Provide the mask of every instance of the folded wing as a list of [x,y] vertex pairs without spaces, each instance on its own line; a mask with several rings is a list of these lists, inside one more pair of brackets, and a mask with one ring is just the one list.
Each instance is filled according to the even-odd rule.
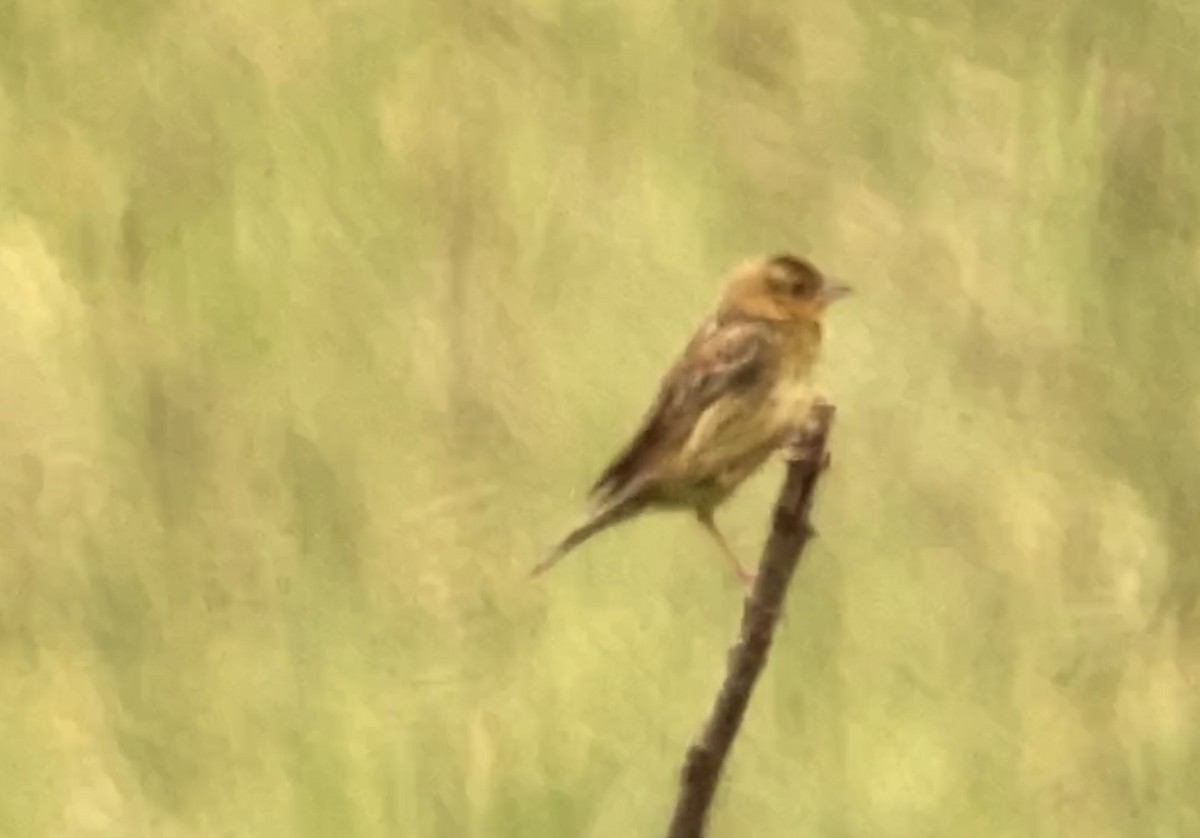
[[632,439],[602,473],[590,491],[596,503],[623,493],[635,482],[639,482],[652,474],[656,463],[678,451],[690,437],[700,418],[712,403],[723,396],[734,396],[759,384],[768,364],[772,333],[763,323],[751,319],[720,323],[712,318],[703,324],[664,379],[656,399]]

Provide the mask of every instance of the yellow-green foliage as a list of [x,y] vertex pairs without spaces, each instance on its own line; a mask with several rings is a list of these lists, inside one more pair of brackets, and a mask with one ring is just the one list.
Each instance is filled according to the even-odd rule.
[[[580,490],[632,428],[664,368],[713,299],[721,271],[749,252],[797,249],[860,290],[832,313],[823,383],[841,405],[833,468],[822,488],[818,529],[717,803],[713,836],[1200,836],[1200,576],[1196,564],[1200,399],[1200,5],[1162,0],[996,3],[512,0],[339,0],[0,0],[0,836],[644,836],[664,828],[684,747],[706,712],[739,616],[739,598],[702,533],[682,516],[645,519],[601,538],[537,584],[522,576],[580,509]],[[745,556],[756,553],[779,474],[776,466],[722,511],[729,536]]]

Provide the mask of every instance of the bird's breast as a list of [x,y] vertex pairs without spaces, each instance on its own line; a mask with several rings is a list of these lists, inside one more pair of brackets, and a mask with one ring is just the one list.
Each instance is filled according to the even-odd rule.
[[811,375],[817,354],[817,340],[803,335],[788,342],[781,354],[777,372],[768,399],[772,421],[792,428],[800,423],[811,407],[814,397]]

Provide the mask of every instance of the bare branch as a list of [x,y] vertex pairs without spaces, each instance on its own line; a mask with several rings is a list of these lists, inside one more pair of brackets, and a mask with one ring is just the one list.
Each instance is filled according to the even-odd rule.
[[815,406],[793,446],[786,479],[774,508],[771,532],[765,547],[756,580],[744,607],[739,637],[729,654],[727,673],[710,715],[698,739],[689,748],[681,774],[680,792],[667,837],[672,838],[701,838],[723,765],[746,711],[754,685],[764,667],[788,587],[804,547],[814,533],[808,522],[817,482],[828,461],[826,446],[835,413],[834,406],[822,401]]

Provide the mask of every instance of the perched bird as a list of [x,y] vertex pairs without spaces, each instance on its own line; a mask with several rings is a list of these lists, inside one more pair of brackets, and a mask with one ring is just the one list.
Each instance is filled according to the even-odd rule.
[[658,395],[632,439],[601,474],[590,491],[590,511],[531,572],[543,573],[596,533],[650,509],[691,509],[744,586],[754,578],[739,562],[714,522],[714,510],[775,451],[783,448],[803,422],[816,396],[809,381],[821,340],[821,315],[829,304],[850,292],[848,286],[828,280],[808,261],[786,254],[748,261],[731,273],[714,314],[704,321],[662,381]]

